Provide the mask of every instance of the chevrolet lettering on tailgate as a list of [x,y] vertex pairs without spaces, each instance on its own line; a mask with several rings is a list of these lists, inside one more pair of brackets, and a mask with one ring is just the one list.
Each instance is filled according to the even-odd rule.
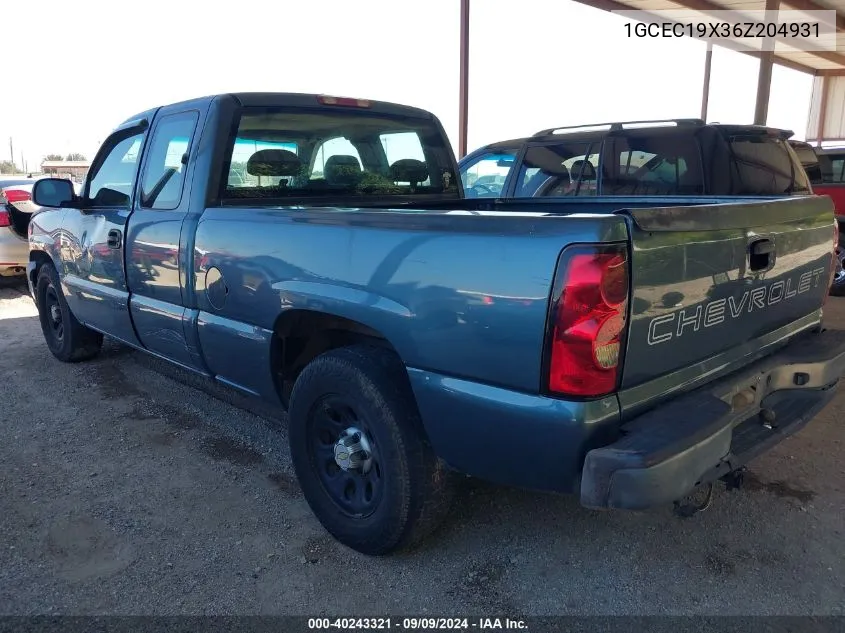
[[647,341],[650,346],[666,342],[690,332],[698,332],[702,327],[711,327],[722,324],[728,319],[737,319],[743,314],[761,310],[806,292],[820,284],[826,271],[825,267],[819,267],[795,277],[789,278],[748,290],[738,297],[733,296],[708,302],[657,317],[651,320],[649,324]]

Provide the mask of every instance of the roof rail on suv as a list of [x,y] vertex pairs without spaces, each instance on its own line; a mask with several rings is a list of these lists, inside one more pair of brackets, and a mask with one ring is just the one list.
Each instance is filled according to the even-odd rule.
[[706,123],[701,119],[666,119],[664,120],[647,120],[637,121],[615,122],[557,127],[543,130],[534,134],[533,137],[548,136],[563,131],[569,131],[581,129],[588,130],[594,128],[609,128],[609,131],[615,131],[625,129],[625,127],[641,127],[671,124],[678,126],[702,126]]

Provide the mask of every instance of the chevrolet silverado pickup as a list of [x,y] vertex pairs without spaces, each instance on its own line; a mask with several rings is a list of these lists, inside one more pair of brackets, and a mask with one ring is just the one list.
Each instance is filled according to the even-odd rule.
[[62,362],[94,358],[106,336],[288,410],[289,452],[306,501],[324,527],[343,544],[366,554],[387,554],[419,541],[445,517],[457,473],[509,485],[576,495],[587,508],[638,510],[676,502],[741,470],[747,461],[799,429],[830,401],[845,370],[845,334],[821,327],[837,234],[830,199],[805,195],[776,200],[661,198],[659,206],[641,197],[597,196],[566,200],[466,200],[454,155],[438,118],[423,110],[378,101],[303,94],[242,93],[217,95],[151,109],[118,125],[96,155],[81,194],[65,179],[38,180],[32,199],[44,209],[30,220],[28,278],[48,350]]

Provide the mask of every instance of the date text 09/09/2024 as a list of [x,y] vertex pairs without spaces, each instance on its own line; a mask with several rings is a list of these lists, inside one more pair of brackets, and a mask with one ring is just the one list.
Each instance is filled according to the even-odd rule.
[[492,617],[466,618],[408,617],[402,618],[374,617],[372,618],[309,618],[307,625],[309,630],[345,630],[350,631],[373,630],[525,630],[529,629],[524,620],[518,619]]
[[706,22],[684,23],[669,22],[635,23],[626,22],[625,26],[627,37],[650,38],[664,37],[671,38],[692,37],[730,39],[761,38],[820,38],[819,22],[798,22],[786,23],[764,22]]

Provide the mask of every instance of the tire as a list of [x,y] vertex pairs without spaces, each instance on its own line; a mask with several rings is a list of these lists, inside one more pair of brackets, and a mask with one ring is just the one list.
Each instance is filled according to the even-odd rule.
[[[289,438],[292,461],[305,498],[318,520],[333,537],[348,547],[367,555],[385,555],[417,544],[437,528],[447,513],[452,501],[452,475],[436,457],[426,437],[404,366],[394,353],[374,346],[357,345],[327,352],[312,360],[304,369],[294,385],[289,410]],[[350,450],[339,444],[344,436]]]
[[833,281],[830,289],[829,294],[833,296],[845,296],[845,240],[845,234],[840,233],[839,242],[840,240],[840,245],[837,249],[837,263]]
[[63,294],[58,274],[52,264],[45,263],[39,269],[36,286],[36,300],[42,331],[49,350],[58,359],[64,362],[77,362],[91,359],[98,354],[102,346],[103,336],[81,324],[73,315]]

